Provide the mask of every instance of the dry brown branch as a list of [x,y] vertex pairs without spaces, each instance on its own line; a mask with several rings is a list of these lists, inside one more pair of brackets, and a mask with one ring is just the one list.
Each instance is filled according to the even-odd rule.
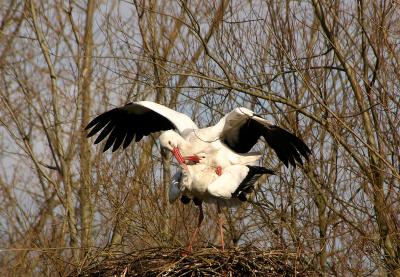
[[111,258],[107,257],[98,257],[98,261],[82,269],[78,272],[73,272],[68,276],[121,276],[123,273],[126,276],[313,276],[316,272],[311,269],[308,258],[301,253],[291,253],[279,251],[265,251],[254,248],[237,248],[229,250],[225,253],[213,248],[203,248],[187,256],[182,256],[182,249],[175,249],[158,248],[139,251]]
[[93,20],[95,9],[95,0],[89,0],[86,9],[86,15],[85,32],[83,42],[84,46],[82,64],[80,68],[81,76],[80,75],[81,116],[80,151],[79,155],[80,161],[80,188],[79,192],[80,202],[80,215],[82,224],[81,237],[81,241],[82,247],[86,248],[92,244],[92,231],[94,211],[91,195],[93,190],[93,185],[90,181],[91,161],[90,147],[84,131],[85,126],[89,123],[90,118],[91,98],[91,90],[90,88],[92,80],[93,46]]
[[[253,200],[237,208],[224,211],[226,244],[230,247],[252,245],[267,253],[272,248],[289,258],[294,252],[307,253],[309,270],[323,276],[399,275],[400,263],[400,50],[398,42],[400,14],[399,1],[224,1],[167,1],[157,0],[113,1],[9,0],[0,5],[0,176],[0,276],[53,276],[56,271],[64,277],[72,267],[99,266],[115,265],[116,259],[103,253],[115,254],[126,262],[164,261],[168,265],[177,262],[177,270],[187,270],[189,261],[212,254],[218,257],[216,266],[233,257],[233,250],[225,256],[201,250],[198,257],[190,256],[179,262],[179,252],[169,248],[186,246],[194,229],[197,210],[194,205],[169,204],[167,194],[170,176],[176,172],[176,165],[165,152],[160,151],[156,133],[114,154],[101,152],[102,145],[93,146],[82,131],[88,121],[101,112],[132,101],[152,100],[186,113],[202,127],[215,123],[232,108],[244,106],[301,136],[313,150],[312,160],[302,167],[285,169],[272,151],[261,142],[252,149],[264,153],[261,163],[279,172],[278,176],[263,179]],[[215,211],[207,205],[205,221],[199,233],[198,248],[219,243]],[[122,263],[117,274],[129,276],[131,268]],[[140,255],[139,250],[160,247],[159,255],[149,250]],[[250,254],[259,257],[253,248],[247,248]],[[241,260],[244,250],[235,249]]]

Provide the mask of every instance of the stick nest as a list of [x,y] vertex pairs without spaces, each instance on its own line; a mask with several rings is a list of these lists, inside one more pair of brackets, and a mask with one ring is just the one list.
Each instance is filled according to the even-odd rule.
[[79,271],[76,271],[69,276],[167,276],[305,276],[316,275],[311,269],[309,262],[304,256],[298,253],[289,253],[281,251],[267,251],[254,248],[240,248],[230,249],[223,252],[214,248],[206,248],[199,250],[195,250],[190,254],[185,256],[183,249],[175,249],[155,248],[112,257],[98,257],[97,261]]

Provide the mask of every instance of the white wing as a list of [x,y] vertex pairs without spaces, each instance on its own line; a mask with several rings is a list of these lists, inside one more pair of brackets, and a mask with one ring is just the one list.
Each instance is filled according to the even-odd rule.
[[198,129],[198,127],[191,119],[191,118],[184,114],[171,109],[167,107],[154,102],[146,101],[138,101],[140,102],[136,102],[136,104],[146,107],[168,119],[169,121],[173,123],[177,130],[181,133],[188,129]]
[[153,102],[145,101],[141,101],[128,104],[124,106],[110,110],[95,117],[87,126],[85,130],[92,129],[86,137],[91,137],[101,130],[101,132],[93,144],[97,144],[108,136],[108,138],[103,150],[104,152],[112,146],[112,152],[116,151],[122,144],[125,149],[135,137],[136,142],[140,141],[143,137],[155,132],[173,129],[177,129],[181,133],[188,129],[197,129],[197,125],[187,116],[162,105]]
[[268,144],[276,153],[278,157],[287,167],[289,163],[296,167],[296,163],[303,164],[302,157],[307,159],[311,151],[303,141],[293,134],[254,114],[254,112],[243,107],[235,109],[226,115],[214,126],[196,131],[197,135],[203,140],[212,141],[219,138],[228,148],[237,153],[247,153],[256,144],[262,135]]

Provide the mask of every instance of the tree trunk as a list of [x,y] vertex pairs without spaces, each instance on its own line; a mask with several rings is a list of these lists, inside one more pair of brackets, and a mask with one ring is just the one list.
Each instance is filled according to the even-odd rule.
[[81,225],[81,246],[83,250],[81,254],[86,254],[91,244],[91,236],[93,217],[93,209],[91,201],[93,197],[91,194],[91,159],[89,143],[84,130],[85,126],[88,124],[91,104],[90,88],[92,77],[93,43],[93,17],[95,6],[95,0],[89,0],[87,4],[86,13],[86,20],[85,33],[83,43],[83,61],[80,69],[81,79],[80,96],[82,100],[81,105],[81,116],[80,155],[80,188],[79,193]]

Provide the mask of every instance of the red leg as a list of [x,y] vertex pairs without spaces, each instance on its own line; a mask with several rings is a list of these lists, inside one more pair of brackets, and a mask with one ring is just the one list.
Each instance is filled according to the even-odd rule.
[[217,166],[216,171],[215,171],[218,176],[221,176],[222,174],[222,167],[221,166]]
[[219,206],[220,205],[217,205],[217,209],[219,225],[220,230],[221,244],[222,252],[224,252],[224,246],[225,246],[224,242],[223,225],[223,219],[221,214],[221,210]]
[[200,228],[202,222],[204,218],[204,214],[203,212],[202,205],[199,205],[199,212],[198,223],[196,228],[190,240],[187,251],[190,252],[191,252],[193,247],[193,243],[196,238]]

